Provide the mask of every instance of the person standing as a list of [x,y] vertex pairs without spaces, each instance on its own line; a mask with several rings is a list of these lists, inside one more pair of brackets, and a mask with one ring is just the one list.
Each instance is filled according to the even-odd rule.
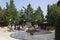
[[13,23],[12,27],[12,31],[14,31],[14,27],[15,28]]

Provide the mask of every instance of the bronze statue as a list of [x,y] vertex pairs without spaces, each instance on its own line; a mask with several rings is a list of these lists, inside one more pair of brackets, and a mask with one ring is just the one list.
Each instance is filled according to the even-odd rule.
[[26,10],[27,16],[26,21],[29,22],[30,20],[30,11],[25,8],[26,7],[22,7]]

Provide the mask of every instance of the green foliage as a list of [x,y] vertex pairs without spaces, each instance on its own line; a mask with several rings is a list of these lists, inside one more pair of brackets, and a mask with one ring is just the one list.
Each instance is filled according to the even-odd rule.
[[33,7],[32,9],[31,4],[28,4],[27,6],[27,10],[29,10],[30,14],[30,22],[33,18],[32,19],[33,14]]
[[60,0],[57,2],[58,9],[57,12],[58,15],[56,16],[55,25],[55,31],[56,29],[55,34],[55,40],[60,40]]
[[55,34],[55,40],[60,40],[60,16],[59,14],[56,18],[55,27],[55,31],[56,29]]
[[[8,25],[9,23],[12,24],[18,24],[20,20],[19,19],[18,11],[17,10],[14,4],[14,0],[10,0],[10,4],[9,5],[6,1],[6,9],[2,9],[0,6],[0,24],[3,24],[6,25],[4,24]],[[10,19],[11,19],[11,20],[10,21]]]
[[57,2],[57,5],[60,6],[60,0]]
[[60,12],[60,8],[55,4],[51,5],[48,5],[48,9],[47,12],[48,10],[47,15],[46,17],[48,22],[50,26],[54,26],[55,24],[55,20],[57,16],[57,14],[58,16]]
[[23,13],[23,9],[22,8],[19,12],[19,19],[20,19],[19,23],[22,24],[24,21],[26,16],[24,12]]
[[[27,14],[26,10],[21,9],[20,11],[17,11],[16,6],[15,8],[14,0],[10,0],[10,1],[9,5],[7,1],[6,4],[6,8],[4,9],[2,9],[0,5],[0,24],[8,24],[6,25],[11,24],[19,24],[24,22],[24,20],[25,22],[28,15],[28,12]],[[39,6],[35,12],[34,13],[33,7],[32,9],[31,4],[28,4],[27,6],[27,10],[29,10],[30,16],[30,20],[31,22],[35,22],[39,20],[41,22],[43,22],[43,16],[44,18],[43,13],[40,7]]]
[[[14,4],[14,0],[10,0],[10,4],[9,6],[7,2],[6,5],[6,9],[8,16],[8,21],[12,23],[10,24],[18,23],[18,12]],[[10,20],[11,18],[11,22]]]
[[5,9],[2,9],[0,6],[0,26],[3,25],[8,25],[8,23],[5,12]]
[[34,21],[40,21],[42,24],[43,20],[43,16],[44,18],[43,13],[40,7],[38,7],[34,14]]
[[17,10],[14,4],[14,1],[12,0],[10,0],[10,9],[9,7],[11,14],[11,21],[13,24],[15,20],[16,23],[16,18],[18,17],[17,13],[18,14]]
[[48,9],[47,12],[48,10],[47,15],[46,17],[48,22],[50,26],[55,26],[55,30],[56,28],[55,33],[55,40],[60,40],[60,0],[56,3],[58,4],[48,5]]
[[28,4],[27,6],[27,10],[31,11],[30,12],[30,14],[33,14],[33,7],[32,9],[31,4]]

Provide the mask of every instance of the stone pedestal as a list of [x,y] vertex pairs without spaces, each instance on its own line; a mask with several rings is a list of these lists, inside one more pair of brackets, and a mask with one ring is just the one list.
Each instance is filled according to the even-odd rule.
[[26,24],[26,27],[32,27],[32,24],[30,22],[26,22],[25,26]]

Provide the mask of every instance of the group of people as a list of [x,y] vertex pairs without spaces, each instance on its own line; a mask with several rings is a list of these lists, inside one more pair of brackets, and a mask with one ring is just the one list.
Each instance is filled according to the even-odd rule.
[[22,30],[24,28],[20,25],[8,25],[8,27],[10,30],[11,31],[18,30]]
[[[8,28],[12,31],[18,30],[22,30],[26,29],[27,30],[28,29],[27,26],[17,25],[8,25]],[[34,28],[37,29],[39,28],[38,25],[34,25]],[[49,27],[47,27],[46,30],[49,30]],[[45,26],[42,28],[45,29]]]

